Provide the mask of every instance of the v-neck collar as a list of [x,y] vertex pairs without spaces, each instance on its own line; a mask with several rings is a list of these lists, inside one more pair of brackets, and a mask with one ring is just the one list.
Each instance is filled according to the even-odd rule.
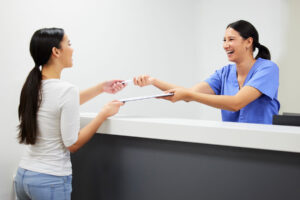
[[[242,87],[244,87],[244,86],[248,81],[253,73],[257,67],[258,66],[257,64],[261,59],[262,58],[258,58],[253,65],[247,75]],[[239,86],[237,74],[237,68],[235,63],[234,65],[234,76],[237,87],[238,90],[242,89]]]

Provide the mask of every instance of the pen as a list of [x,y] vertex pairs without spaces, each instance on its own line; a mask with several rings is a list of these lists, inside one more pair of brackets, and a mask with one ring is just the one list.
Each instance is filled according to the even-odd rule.
[[129,79],[124,81],[120,82],[123,84],[128,84],[133,82],[133,80],[132,79]]

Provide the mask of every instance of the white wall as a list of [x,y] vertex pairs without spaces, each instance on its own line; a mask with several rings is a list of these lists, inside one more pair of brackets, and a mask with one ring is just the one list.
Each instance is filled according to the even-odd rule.
[[[187,73],[187,69],[195,69],[196,63],[196,54],[194,42],[196,38],[195,31],[195,19],[193,15],[194,9],[194,1],[138,1],[122,1],[115,3],[108,1],[102,5],[90,5],[89,10],[91,16],[85,16],[90,23],[84,24],[74,30],[68,29],[71,35],[76,53],[74,70],[70,73],[65,72],[63,76],[81,88],[87,87],[102,80],[115,78],[128,79],[138,75],[146,73],[178,84],[189,86],[197,75],[193,73]],[[130,103],[123,107],[120,114],[141,115],[155,116],[159,115],[170,116],[196,117],[197,113],[192,111],[195,109],[193,104],[180,103],[175,110],[173,105],[162,100],[149,100],[149,101]],[[115,98],[123,98],[135,96],[154,94],[160,91],[152,87],[140,88],[130,86],[116,96],[108,95],[103,95],[82,107],[82,111],[89,111],[94,112],[99,110],[104,103]],[[84,32],[80,31],[85,28]]]
[[280,67],[280,78],[279,99],[281,103],[281,112],[293,112],[300,113],[300,102],[299,104],[300,96],[300,88],[299,90],[300,82],[300,77],[299,79],[300,71],[299,56],[300,38],[299,40],[300,32],[300,15],[299,11],[300,7],[300,1],[296,0],[286,0],[281,4],[285,7],[284,14],[285,22],[281,29],[282,29],[282,38],[281,36],[282,45],[278,46],[277,48],[281,49],[281,53],[278,57],[278,63]]
[[[23,147],[16,142],[17,111],[20,90],[26,76],[33,65],[29,52],[29,40],[35,30],[44,27],[63,27],[71,40],[74,50],[74,67],[63,72],[62,78],[76,84],[82,89],[107,79],[119,78],[126,79],[145,73],[179,85],[188,87],[206,78],[217,69],[228,63],[222,48],[222,41],[225,28],[228,23],[242,18],[251,21],[257,28],[261,37],[261,43],[269,47],[274,61],[278,63],[280,68],[280,86],[279,97],[282,104],[281,111],[294,112],[300,112],[298,82],[297,51],[299,44],[299,21],[300,17],[297,12],[300,6],[297,0],[249,0],[241,2],[237,0],[220,1],[214,0],[104,0],[67,1],[55,0],[50,1],[40,0],[14,0],[8,1],[0,0],[0,24],[1,30],[0,45],[0,68],[2,73],[0,88],[2,92],[0,121],[2,129],[0,148],[0,199],[12,199],[12,177],[20,159]],[[186,103],[182,102],[174,104],[160,100],[147,100],[139,102],[127,103],[121,110],[120,115],[156,116],[171,117],[198,118],[216,120],[220,120],[220,114],[218,110],[194,103]],[[115,96],[104,94],[82,107],[81,112],[98,112],[107,101],[126,97],[153,94],[160,91],[152,87],[140,88],[130,86]]]

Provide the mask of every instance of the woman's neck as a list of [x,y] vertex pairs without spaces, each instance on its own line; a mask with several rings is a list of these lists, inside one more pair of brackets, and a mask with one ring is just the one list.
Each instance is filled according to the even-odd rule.
[[237,73],[238,76],[247,76],[248,73],[254,64],[256,60],[251,56],[252,57],[248,57],[244,59],[240,62],[238,62],[236,63]]
[[43,65],[42,70],[42,78],[43,80],[50,79],[60,79],[61,71],[62,71],[62,67],[61,67],[57,65],[45,64],[47,65]]

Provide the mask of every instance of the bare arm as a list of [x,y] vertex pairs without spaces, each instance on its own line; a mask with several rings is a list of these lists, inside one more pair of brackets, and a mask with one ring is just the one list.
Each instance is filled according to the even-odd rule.
[[[134,80],[134,84],[139,86],[142,87],[149,85],[152,85],[163,91],[169,90],[172,89],[181,87],[167,82],[166,82],[147,75],[141,75],[143,76],[135,77]],[[204,82],[199,82],[201,83],[197,84],[191,88],[191,90],[196,92],[208,94],[215,94],[214,92],[208,83]]]
[[191,91],[192,91],[200,93],[211,94],[215,94],[215,93],[208,83],[203,81],[204,82],[201,82],[197,84],[191,88],[190,87]]
[[106,81],[98,84],[94,86],[84,90],[80,91],[80,105],[81,105],[86,102],[95,97],[103,92],[111,93],[113,94],[119,91],[125,87],[127,85],[121,84],[122,80],[113,80],[111,81]]
[[219,95],[215,95],[200,93],[194,91],[190,89],[178,88],[170,90],[166,92],[170,92],[174,93],[174,95],[169,97],[163,97],[163,98],[171,101],[174,102],[181,100],[188,101],[196,101],[213,107],[225,110],[233,111],[237,111],[244,107],[253,101],[261,96],[263,94],[258,90],[250,86],[244,86],[235,96]]
[[109,117],[115,114],[119,111],[120,106],[124,105],[123,104],[122,102],[117,101],[113,101],[104,106],[104,107],[99,113],[90,123],[80,130],[77,141],[72,145],[68,147],[67,147],[70,152],[74,153],[90,140],[102,123]]
[[96,85],[87,89],[80,91],[80,105],[81,105],[86,102],[98,95],[102,93],[103,91],[103,84],[105,83],[100,83]]
[[147,75],[141,75],[143,76],[135,77],[133,80],[135,85],[137,85],[141,87],[147,86],[148,85],[152,85],[163,91],[175,88],[178,88],[179,86],[163,81],[149,76]]

